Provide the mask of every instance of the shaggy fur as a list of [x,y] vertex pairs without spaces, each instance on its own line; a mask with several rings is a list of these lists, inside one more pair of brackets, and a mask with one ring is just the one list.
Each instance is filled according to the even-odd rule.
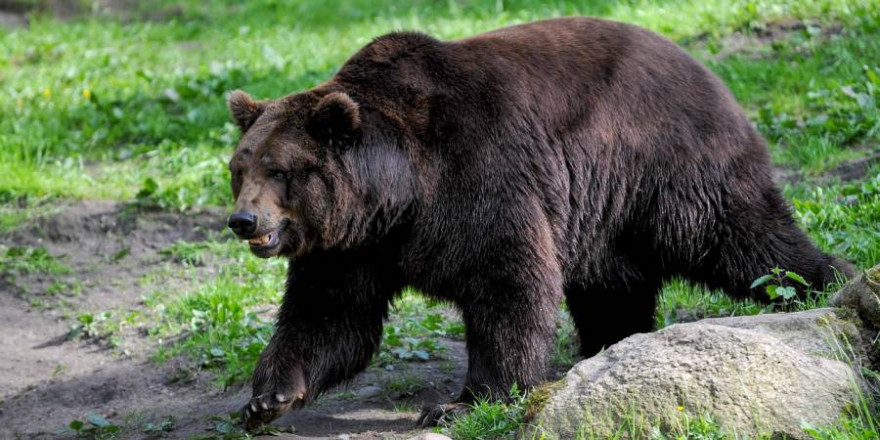
[[247,425],[254,428],[364,370],[379,345],[382,325],[394,296],[406,285],[459,306],[465,323],[469,362],[465,388],[454,403],[426,409],[420,422],[429,426],[479,395],[502,399],[514,383],[525,389],[543,381],[558,302],[565,298],[579,332],[583,355],[589,356],[631,334],[652,330],[657,295],[663,281],[676,275],[725,291],[734,297],[767,301],[762,291],[748,289],[752,280],[776,266],[795,271],[819,289],[834,279],[833,267],[847,271],[849,266],[817,250],[797,227],[772,177],[766,145],[719,79],[670,41],[635,26],[588,18],[563,18],[511,27],[447,43],[419,33],[395,33],[378,38],[351,57],[332,79],[314,89],[275,100],[256,102],[240,91],[230,95],[230,110],[244,133],[231,163],[237,211],[256,216],[255,231],[238,230],[242,238],[267,237],[269,245],[250,245],[257,255],[290,258],[287,290],[278,317],[277,331],[262,355],[254,375],[254,397],[244,410]]

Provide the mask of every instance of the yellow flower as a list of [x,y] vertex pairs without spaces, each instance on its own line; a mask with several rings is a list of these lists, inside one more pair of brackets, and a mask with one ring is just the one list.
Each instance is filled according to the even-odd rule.
[[42,91],[42,94],[45,99],[51,99],[52,95],[52,93],[51,89],[47,87]]
[[684,411],[684,407],[682,406],[678,406],[677,409],[679,412],[683,412]]
[[92,96],[92,93],[90,89],[86,88],[87,89],[83,89],[82,94],[83,98],[87,99],[85,100],[90,100]]

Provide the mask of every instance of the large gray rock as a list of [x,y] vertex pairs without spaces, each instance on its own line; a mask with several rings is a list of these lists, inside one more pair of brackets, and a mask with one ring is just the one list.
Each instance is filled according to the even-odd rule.
[[802,425],[827,425],[837,421],[842,411],[853,403],[862,381],[851,366],[852,357],[860,358],[868,350],[858,319],[851,310],[817,309],[806,312],[704,320],[700,322],[674,325],[656,332],[631,336],[598,355],[577,364],[555,388],[533,418],[523,437],[532,439],[536,429],[548,439],[574,438],[578,430],[591,433],[594,438],[603,438],[622,426],[650,438],[650,426],[676,427],[682,424],[685,416],[709,415],[731,436],[754,437],[764,434],[784,435],[793,438],[803,438]]

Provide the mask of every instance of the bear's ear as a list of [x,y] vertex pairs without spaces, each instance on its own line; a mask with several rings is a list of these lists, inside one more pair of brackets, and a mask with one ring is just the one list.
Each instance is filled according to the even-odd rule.
[[361,123],[359,106],[349,95],[343,92],[332,92],[325,96],[316,104],[306,122],[306,129],[310,136],[322,144],[344,143],[355,139],[359,136]]
[[228,105],[231,115],[243,133],[247,131],[265,110],[265,103],[253,101],[248,94],[241,90],[236,90],[231,92],[228,98]]

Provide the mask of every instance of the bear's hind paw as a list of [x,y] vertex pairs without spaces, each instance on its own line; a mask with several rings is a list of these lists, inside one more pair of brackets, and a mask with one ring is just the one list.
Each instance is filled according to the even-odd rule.
[[244,407],[241,412],[243,424],[246,430],[251,431],[257,430],[289,410],[294,404],[302,402],[303,398],[302,394],[291,396],[286,396],[283,394],[278,393],[276,394],[266,394],[253,397]]
[[423,407],[422,412],[417,422],[418,426],[424,428],[436,426],[449,423],[455,418],[470,411],[470,406],[466,404],[453,402],[444,404],[430,405]]

